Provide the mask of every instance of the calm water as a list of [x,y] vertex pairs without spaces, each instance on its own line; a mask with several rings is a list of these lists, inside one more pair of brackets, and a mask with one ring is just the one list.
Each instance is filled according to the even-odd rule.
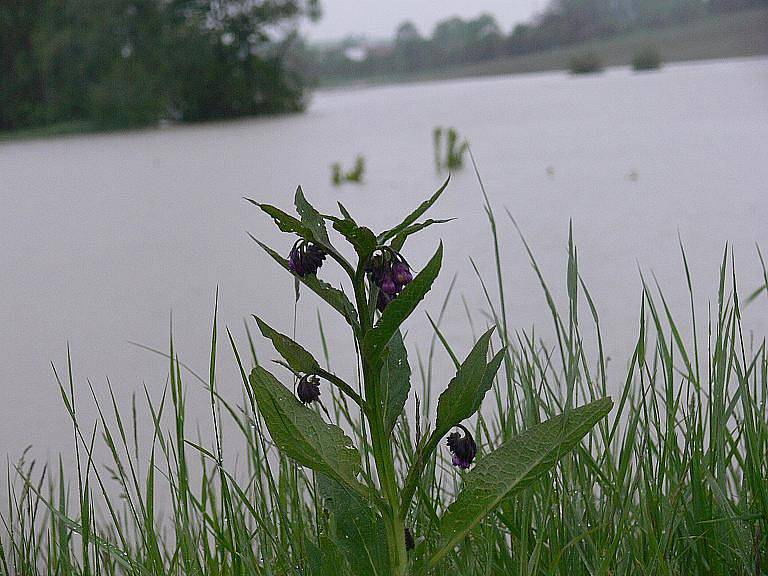
[[[305,115],[133,133],[2,144],[0,150],[0,456],[17,457],[29,443],[42,458],[68,448],[71,436],[49,363],[64,373],[69,342],[83,413],[92,417],[86,379],[103,396],[108,375],[122,402],[144,385],[157,397],[165,383],[166,361],[129,345],[129,340],[166,348],[171,310],[177,348],[191,368],[206,374],[210,327],[216,288],[220,295],[220,319],[242,340],[243,318],[256,311],[284,331],[292,330],[292,283],[247,239],[246,229],[286,253],[292,240],[275,232],[267,220],[241,198],[245,195],[288,207],[297,183],[320,206],[330,211],[339,199],[362,221],[376,228],[390,225],[441,183],[432,166],[431,128],[454,125],[471,141],[485,184],[500,215],[506,206],[520,224],[558,295],[562,295],[569,219],[573,220],[582,273],[598,304],[608,353],[620,367],[633,343],[640,300],[639,270],[655,273],[679,317],[688,313],[678,234],[686,246],[702,312],[716,293],[716,277],[725,242],[733,243],[743,293],[759,285],[760,271],[755,242],[768,252],[768,59],[669,66],[658,73],[636,74],[620,69],[584,79],[548,74],[384,87],[318,94]],[[456,176],[434,215],[459,218],[406,247],[406,257],[419,268],[444,236],[447,254],[443,278],[424,308],[436,313],[452,275],[458,273],[458,289],[445,321],[447,336],[464,352],[472,337],[458,295],[463,292],[479,326],[483,325],[481,291],[467,261],[471,255],[484,273],[492,274],[491,246],[475,178],[468,169]],[[511,328],[544,330],[550,324],[545,303],[512,225],[503,215],[501,229]],[[308,294],[298,304],[298,333],[317,352],[316,308],[328,323],[331,347],[341,356],[333,366],[343,373],[350,368],[346,330]],[[358,152],[368,159],[367,184],[333,189],[329,182],[329,165],[336,160],[350,163]],[[222,390],[236,397],[240,387],[225,338],[220,338]],[[762,337],[768,327],[768,299],[762,299],[749,309],[747,327]],[[409,345],[424,348],[426,319],[419,314],[410,324]],[[205,415],[206,399],[190,378],[190,408]],[[262,356],[274,355],[261,345]]]

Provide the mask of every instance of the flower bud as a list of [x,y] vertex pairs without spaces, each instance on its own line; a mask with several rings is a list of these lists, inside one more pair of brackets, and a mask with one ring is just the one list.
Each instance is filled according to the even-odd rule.
[[406,550],[407,551],[413,550],[415,547],[415,543],[413,535],[409,527],[406,526],[404,529],[404,536],[405,540]]
[[300,277],[316,274],[326,256],[325,252],[315,244],[305,240],[299,240],[293,247],[290,252],[288,260],[288,266],[291,272]]
[[300,401],[304,404],[308,404],[314,401],[318,401],[320,396],[319,381],[318,377],[308,374],[300,379],[297,385],[297,395]]
[[396,284],[391,275],[392,274],[387,274],[383,279],[380,285],[380,290],[384,293],[389,296],[393,296],[398,293],[398,288]]
[[394,282],[399,286],[400,290],[406,285],[412,281],[412,276],[408,264],[404,261],[397,261],[392,267],[392,275]]
[[377,249],[366,263],[364,269],[369,276],[369,282],[378,287],[379,291],[377,302],[377,308],[381,313],[386,307],[402,290],[413,278],[410,268],[404,258],[397,252],[388,247],[383,247]]
[[477,446],[472,436],[468,430],[462,426],[459,427],[466,433],[463,438],[458,432],[454,432],[449,435],[447,439],[447,444],[452,454],[452,464],[461,469],[468,469],[475,457],[477,452]]

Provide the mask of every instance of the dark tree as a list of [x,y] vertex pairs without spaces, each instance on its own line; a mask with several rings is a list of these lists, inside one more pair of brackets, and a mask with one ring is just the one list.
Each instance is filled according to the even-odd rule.
[[319,0],[44,0],[6,0],[0,4],[0,43],[3,72],[0,81],[0,129],[13,129],[65,121],[81,121],[103,126],[130,126],[151,124],[165,118],[190,121],[263,113],[301,110],[305,100],[304,78],[292,64],[292,52],[301,19],[319,17]]

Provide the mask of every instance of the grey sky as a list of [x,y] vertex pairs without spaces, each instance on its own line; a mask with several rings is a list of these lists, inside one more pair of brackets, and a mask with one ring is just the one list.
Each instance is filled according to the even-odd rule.
[[347,0],[321,0],[324,15],[319,22],[307,28],[308,36],[314,40],[340,39],[350,34],[362,34],[374,38],[382,38],[391,37],[399,23],[407,19],[412,20],[417,26],[422,34],[429,34],[436,22],[451,16],[473,17],[483,12],[488,12],[494,15],[503,29],[507,31],[516,23],[529,19],[531,15],[546,6],[546,0]]

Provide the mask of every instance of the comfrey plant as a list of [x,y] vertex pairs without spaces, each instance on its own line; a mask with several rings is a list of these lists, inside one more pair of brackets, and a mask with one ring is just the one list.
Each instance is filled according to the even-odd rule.
[[[396,226],[378,234],[358,224],[340,203],[340,216],[323,215],[308,203],[299,187],[294,198],[298,219],[273,206],[252,201],[275,221],[281,231],[298,237],[287,258],[256,240],[279,265],[294,275],[297,283],[311,290],[338,312],[349,325],[359,354],[362,381],[357,388],[326,369],[302,346],[256,317],[261,332],[273,345],[297,380],[294,392],[263,366],[257,365],[249,376],[250,391],[275,445],[296,463],[314,470],[317,489],[327,509],[329,533],[320,531],[317,554],[308,554],[304,573],[322,575],[340,573],[338,566],[322,559],[333,557],[326,546],[332,546],[349,563],[351,574],[382,575],[430,574],[498,504],[545,474],[612,409],[609,397],[568,411],[530,428],[483,456],[465,422],[477,412],[503,361],[512,360],[505,349],[489,355],[493,328],[481,336],[438,399],[435,421],[421,434],[417,431],[411,458],[399,458],[392,432],[403,413],[410,390],[410,368],[400,329],[430,289],[441,268],[442,244],[417,274],[401,253],[406,239],[440,220],[419,220],[437,200],[447,185],[448,179],[441,188]],[[434,510],[436,530],[422,536],[406,527],[420,485],[441,444],[447,447],[453,465],[462,471],[461,489],[445,511]],[[361,452],[340,427],[326,421],[327,413],[318,409],[322,385],[335,387],[359,408],[363,449],[374,459],[371,467],[362,466]],[[323,265],[338,264],[349,277],[350,287],[336,288],[320,279]],[[356,257],[350,260],[331,242],[327,224],[352,246]]]

